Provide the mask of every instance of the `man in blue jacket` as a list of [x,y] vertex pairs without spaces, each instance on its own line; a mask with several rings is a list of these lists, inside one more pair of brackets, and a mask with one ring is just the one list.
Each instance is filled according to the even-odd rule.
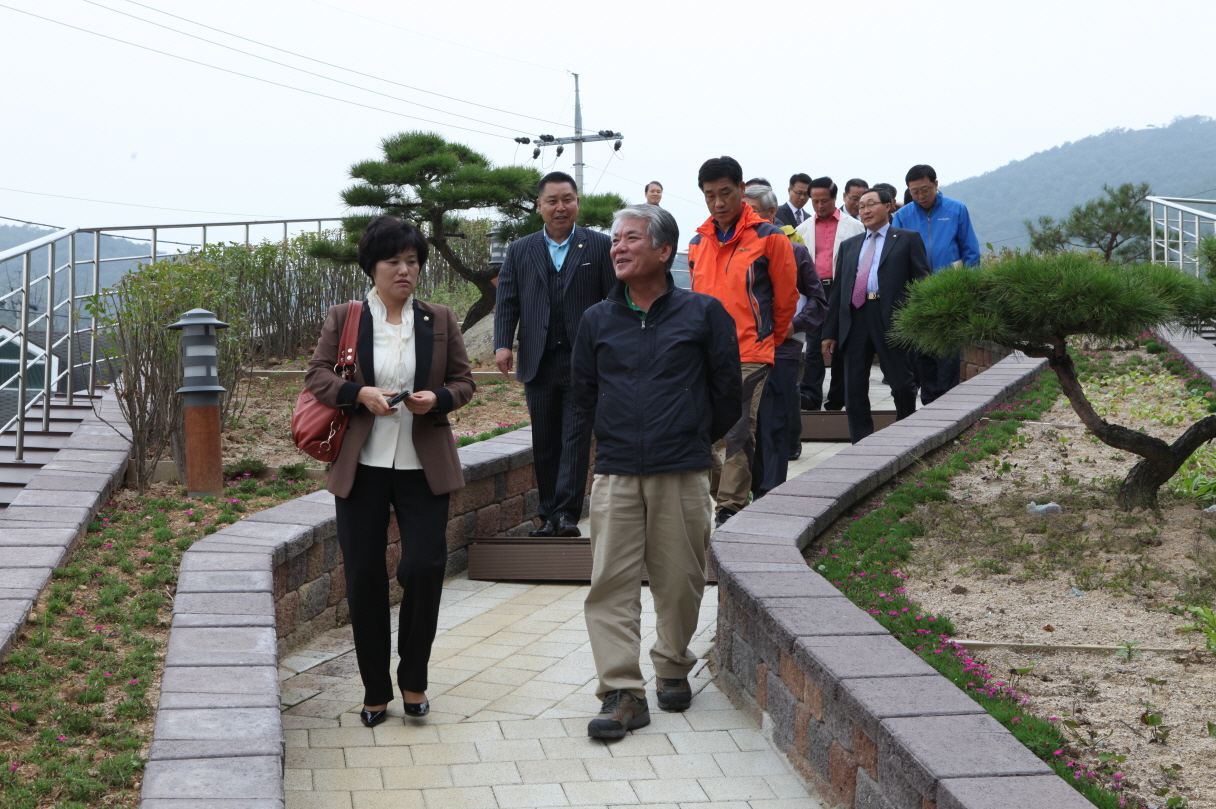
[[[960,265],[978,266],[980,262],[979,244],[966,207],[963,203],[943,196],[940,192],[936,172],[930,165],[918,164],[906,173],[906,184],[915,204],[903,205],[892,217],[892,226],[919,231],[925,245],[931,269],[934,273],[944,267]],[[960,352],[941,356],[918,354],[916,360],[917,376],[920,382],[922,403],[927,405],[960,383]]]
[[699,658],[687,647],[695,633],[706,577],[706,553],[713,527],[710,475],[712,446],[737,422],[743,394],[737,328],[718,299],[675,287],[670,271],[680,237],[672,214],[657,206],[635,205],[617,212],[613,218],[611,258],[618,281],[608,299],[585,310],[574,346],[572,376],[576,405],[593,421],[597,444],[590,512],[593,562],[591,586],[585,602],[585,617],[599,681],[596,694],[603,702],[600,715],[588,724],[589,737],[616,738],[650,723],[643,673],[639,664],[641,612],[640,581],[644,562],[656,611],[656,642],[650,651],[660,708],[683,712],[693,699],[687,676]]

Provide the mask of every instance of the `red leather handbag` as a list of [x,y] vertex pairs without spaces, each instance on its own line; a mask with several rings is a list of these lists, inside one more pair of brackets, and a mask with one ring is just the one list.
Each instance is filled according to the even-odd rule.
[[[306,387],[300,394],[290,424],[291,435],[297,447],[307,455],[324,462],[332,462],[337,459],[350,416],[345,410],[326,406],[319,402]],[[356,344],[363,303],[351,300],[348,304],[348,312],[340,340],[337,360],[334,371],[348,381],[352,381],[356,360]]]

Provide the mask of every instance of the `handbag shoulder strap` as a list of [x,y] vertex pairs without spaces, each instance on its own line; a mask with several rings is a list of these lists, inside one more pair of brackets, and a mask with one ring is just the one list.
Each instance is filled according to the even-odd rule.
[[341,335],[337,361],[335,370],[339,367],[345,367],[346,374],[349,378],[350,369],[356,364],[356,349],[358,334],[362,311],[362,302],[351,300],[348,304],[347,315]]

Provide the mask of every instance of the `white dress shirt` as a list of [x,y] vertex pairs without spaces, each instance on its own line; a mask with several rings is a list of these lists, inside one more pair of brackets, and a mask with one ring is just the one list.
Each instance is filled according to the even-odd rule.
[[[411,300],[407,300],[401,311],[401,324],[395,325],[387,323],[387,308],[374,288],[369,292],[368,299],[373,322],[374,371],[376,386],[386,390],[401,391],[408,389],[413,385],[416,368],[416,348],[414,342],[414,314]],[[412,428],[413,416],[402,402],[389,415],[376,417],[369,435],[360,451],[358,463],[369,466],[407,470],[422,469],[412,441]]]
[[811,218],[805,213],[805,205],[803,209],[796,208],[792,203],[787,201],[785,204],[789,207],[793,215],[793,220],[796,227]]
[[869,241],[874,240],[873,256],[866,288],[867,293],[879,293],[878,276],[878,266],[881,260],[885,239],[890,226],[889,222],[877,231],[868,231],[866,238],[863,242],[861,252],[859,256],[857,271],[860,275],[862,262],[866,252],[869,248]]

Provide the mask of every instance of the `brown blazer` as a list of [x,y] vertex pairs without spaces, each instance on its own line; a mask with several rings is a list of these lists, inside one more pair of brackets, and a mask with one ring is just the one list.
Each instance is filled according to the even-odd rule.
[[[463,339],[453,312],[446,306],[413,300],[416,355],[416,375],[412,391],[429,390],[437,395],[436,407],[427,414],[414,416],[412,432],[413,443],[433,495],[445,494],[465,486],[465,482],[451,427],[446,415],[469,402],[475,389]],[[357,341],[354,381],[348,381],[334,372],[339,342],[349,308],[346,303],[330,307],[313,358],[309,363],[305,384],[321,404],[347,409],[351,416],[339,456],[332,464],[328,476],[327,489],[336,496],[347,497],[353,484],[360,450],[370,434],[375,416],[356,400],[359,389],[365,385],[375,386],[373,354],[372,316],[366,299],[363,304]]]

